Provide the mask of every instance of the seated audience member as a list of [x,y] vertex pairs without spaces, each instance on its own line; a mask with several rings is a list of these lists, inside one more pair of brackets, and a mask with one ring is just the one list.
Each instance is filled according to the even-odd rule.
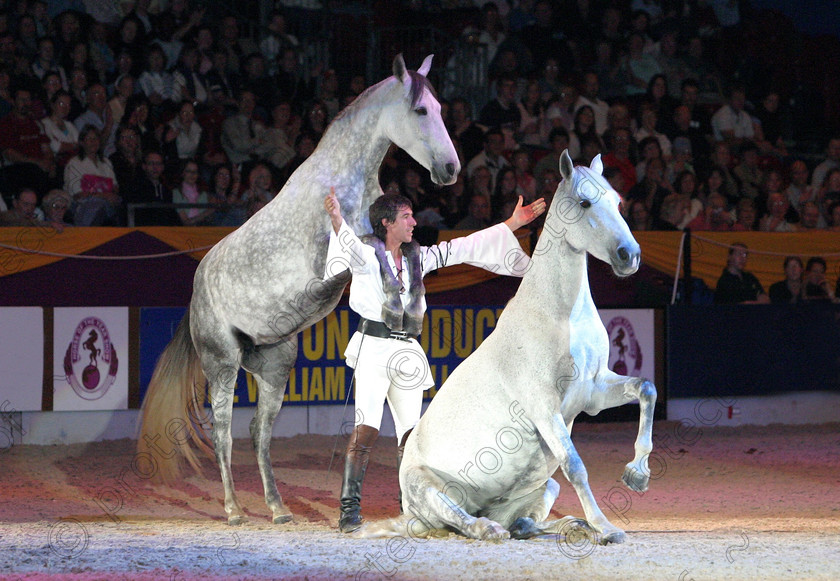
[[804,161],[800,160],[795,160],[790,167],[790,182],[788,186],[784,191],[792,207],[795,211],[800,212],[803,204],[807,202],[813,202],[817,201],[817,194],[820,188],[814,188],[808,184],[808,179],[809,173],[808,168]]
[[814,168],[811,179],[811,186],[818,191],[824,184],[829,171],[840,168],[840,135],[835,135],[830,137],[826,145],[826,157]]
[[765,175],[759,164],[760,159],[758,147],[753,142],[746,142],[741,149],[741,162],[734,168],[733,172],[739,183],[742,196],[754,199],[759,199],[762,191],[762,185],[765,180]]
[[711,118],[711,122],[715,140],[727,142],[730,146],[738,147],[754,138],[754,128],[752,118],[744,108],[746,101],[746,91],[742,85],[734,85],[729,91],[729,97],[728,102],[719,108]]
[[236,167],[230,164],[219,164],[212,173],[208,194],[209,202],[218,206],[213,217],[213,225],[220,226],[238,227],[243,224],[247,217],[247,210],[241,197],[240,186],[240,175]]
[[[113,144],[114,140],[113,138],[116,128],[110,107],[108,106],[107,95],[104,85],[96,83],[88,87],[85,94],[87,107],[83,113],[74,119],[74,124],[79,131],[81,141],[81,132],[84,127],[89,125],[97,129],[104,146],[108,144]],[[114,151],[109,151],[106,147],[104,155],[110,155]]]
[[450,114],[451,120],[449,124],[449,129],[452,136],[460,141],[466,161],[470,160],[482,150],[484,139],[484,131],[476,124],[472,118],[472,111],[470,103],[466,99],[460,98],[454,98],[451,103]]
[[791,232],[796,231],[796,226],[787,221],[786,217],[789,207],[789,202],[785,195],[779,192],[769,193],[767,200],[767,213],[761,219],[759,225],[759,230],[766,232]]
[[821,201],[822,206],[826,208],[833,203],[840,202],[840,168],[835,168],[828,171],[823,182],[823,184],[818,196]]
[[491,205],[488,197],[480,194],[473,194],[469,203],[467,216],[460,221],[455,226],[455,230],[480,230],[491,226]]
[[159,108],[180,100],[175,98],[173,75],[165,69],[166,57],[162,48],[156,44],[152,44],[148,49],[146,57],[147,61],[147,68],[140,75],[138,81],[139,88],[153,106]]
[[73,219],[75,226],[119,225],[119,214],[122,202],[112,163],[102,153],[102,142],[99,131],[93,126],[89,125],[82,128],[79,139],[80,145],[79,153],[68,161],[64,171],[64,189],[74,198]]
[[654,217],[653,226],[653,230],[661,230],[670,231],[681,230],[680,225],[684,220],[689,210],[689,200],[676,192],[665,197],[661,204],[658,216]]
[[119,189],[119,191],[124,193],[139,187],[139,182],[143,175],[142,164],[142,154],[137,133],[134,127],[127,125],[122,125],[117,129],[116,150],[109,158],[113,167]]
[[238,112],[224,121],[222,125],[221,138],[221,143],[231,163],[236,164],[257,160],[260,156],[260,150],[263,144],[263,137],[265,130],[264,124],[255,116],[256,98],[255,94],[248,90],[244,90],[239,93],[238,106]]
[[191,101],[184,101],[180,104],[177,115],[168,123],[164,134],[163,145],[166,163],[169,169],[176,168],[185,161],[191,159],[202,159],[206,149],[203,142],[203,129],[195,119],[195,109]]
[[504,150],[504,143],[505,139],[503,133],[498,129],[490,129],[485,135],[484,150],[471,159],[466,166],[467,178],[471,177],[476,168],[480,166],[486,167],[490,170],[491,176],[491,191],[495,186],[496,180],[496,176],[501,168],[510,165],[503,154]]
[[536,189],[539,189],[542,175],[547,170],[557,170],[559,167],[559,161],[562,153],[569,148],[569,132],[564,128],[554,128],[550,133],[548,138],[551,149],[537,162],[533,170],[533,174],[537,184]]
[[629,130],[624,128],[616,128],[610,130],[607,135],[608,152],[601,158],[605,167],[616,167],[622,172],[625,188],[630,189],[637,183],[637,177],[635,168],[632,157],[632,136]]
[[[172,191],[173,204],[209,204],[208,193],[201,188],[198,180],[199,168],[198,163],[193,160],[185,160],[182,167],[180,184]],[[185,226],[206,225],[210,222],[216,210],[215,208],[178,208],[177,212],[181,223]]]
[[653,230],[653,219],[644,201],[638,199],[630,201],[627,213],[627,221],[631,231],[646,231]]
[[827,229],[831,231],[840,231],[840,202],[836,202],[828,206],[827,214],[828,218],[828,222]]
[[[635,167],[637,180],[640,181],[644,178],[647,164],[650,159],[656,158],[663,159],[662,150],[658,141],[655,137],[649,136],[638,141],[637,146],[640,158]],[[666,167],[665,163],[662,167]]]
[[506,167],[499,172],[496,186],[491,201],[491,220],[495,223],[504,221],[509,218],[515,208],[519,198],[523,193],[518,186],[516,176],[516,170],[512,167]]
[[12,201],[12,209],[5,212],[0,213],[0,226],[38,226],[41,222],[37,214],[37,194],[31,189],[25,188],[16,194]]
[[826,223],[821,214],[818,206],[815,202],[808,201],[801,206],[800,217],[800,222],[798,226],[798,231],[812,231],[826,228]]
[[745,244],[735,243],[730,247],[727,265],[718,281],[714,296],[714,302],[720,304],[744,304],[769,303],[770,301],[761,284],[753,274],[745,270],[748,256],[748,249]]
[[[262,162],[257,162],[250,170],[248,174],[247,187],[242,194],[242,198],[246,205],[250,207],[256,204],[260,207],[270,202],[274,197],[277,192],[273,188],[272,174],[268,166]],[[253,216],[253,211],[248,213]]]
[[18,88],[14,92],[14,106],[11,112],[0,120],[0,152],[3,156],[4,166],[0,173],[5,190],[13,192],[30,187],[40,194],[45,194],[51,181],[55,176],[56,167],[54,155],[50,147],[50,142],[35,119],[31,115],[31,92],[25,89]]
[[662,201],[673,191],[664,179],[664,175],[665,163],[661,158],[655,157],[647,161],[643,179],[631,188],[627,194],[629,199],[636,200],[642,200],[654,215],[658,214]]
[[827,268],[827,264],[824,258],[816,256],[811,258],[807,261],[803,281],[804,283],[802,297],[804,301],[835,301],[835,295],[825,276]]
[[727,211],[725,197],[720,194],[712,194],[707,198],[704,210],[699,214],[686,226],[693,231],[731,231],[733,222],[731,213]]
[[768,292],[771,303],[778,304],[789,304],[800,303],[802,300],[802,279],[803,267],[801,259],[797,256],[787,256],[784,261],[784,265],[785,279],[772,284],[769,288]]
[[[157,149],[144,152],[142,165],[143,175],[136,190],[124,192],[124,196],[126,204],[139,203],[155,203],[172,204],[172,191],[161,180],[165,168],[163,155]],[[172,226],[182,224],[176,213],[172,208],[147,208],[135,210],[135,226]]]
[[141,149],[144,153],[153,150],[159,151],[161,148],[161,139],[164,129],[163,125],[154,126],[150,121],[150,110],[149,103],[145,96],[141,94],[136,94],[129,98],[127,102],[122,124],[134,127],[137,133]]
[[757,231],[757,212],[754,201],[748,198],[741,198],[738,202],[736,208],[736,221],[732,227],[733,231]]
[[70,108],[71,95],[63,90],[58,90],[50,100],[50,115],[40,121],[45,134],[49,137],[51,150],[55,155],[58,168],[62,169],[69,159],[78,153],[79,143],[78,144],[79,133],[75,125],[67,120]]
[[59,189],[53,189],[44,198],[41,205],[45,217],[43,221],[60,233],[63,231],[65,227],[72,226],[66,220],[66,215],[73,200],[68,193]]

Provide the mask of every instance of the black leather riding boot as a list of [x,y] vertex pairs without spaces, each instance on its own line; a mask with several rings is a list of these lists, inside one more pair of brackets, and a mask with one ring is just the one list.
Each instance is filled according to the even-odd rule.
[[349,533],[357,529],[362,525],[363,519],[360,513],[361,491],[371,449],[380,431],[367,425],[360,425],[355,427],[351,435],[346,454],[344,476],[341,493],[339,527],[341,532]]
[[[398,483],[399,485],[399,473],[401,465],[404,452],[405,444],[409,436],[413,429],[413,427],[404,433],[404,434],[397,449],[397,463]],[[403,514],[404,512],[402,501],[402,492],[400,486],[398,492],[398,497],[400,509],[400,514]]]

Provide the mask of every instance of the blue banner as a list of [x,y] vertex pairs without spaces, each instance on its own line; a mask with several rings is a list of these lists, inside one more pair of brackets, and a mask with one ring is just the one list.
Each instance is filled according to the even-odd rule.
[[[359,316],[347,307],[342,307],[300,334],[296,365],[290,376],[283,405],[343,404],[348,394],[352,372],[344,363],[344,351],[358,324]],[[503,307],[471,306],[438,306],[428,308],[419,340],[428,357],[435,386],[425,392],[424,397],[430,399],[455,367],[472,352],[493,330]],[[169,342],[185,312],[185,308],[155,308],[141,308],[140,323],[140,396],[142,401],[158,357]],[[257,404],[258,391],[256,381],[251,374],[240,371],[234,397],[234,406],[252,406]]]

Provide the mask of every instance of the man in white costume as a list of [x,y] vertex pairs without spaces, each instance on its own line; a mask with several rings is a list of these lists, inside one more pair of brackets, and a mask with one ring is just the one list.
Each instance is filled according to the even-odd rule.
[[380,197],[370,206],[369,215],[374,234],[359,238],[342,218],[338,199],[331,193],[324,202],[332,224],[325,277],[350,267],[352,273],[349,306],[361,316],[359,328],[351,339],[345,352],[347,364],[355,370],[356,391],[355,406],[355,426],[347,448],[341,498],[340,531],[349,533],[359,528],[363,521],[360,512],[361,490],[371,448],[378,435],[383,408],[383,400],[387,400],[394,419],[398,444],[398,468],[405,442],[420,416],[423,391],[434,385],[425,354],[417,341],[426,307],[422,277],[444,266],[466,263],[498,273],[522,277],[531,261],[522,250],[513,232],[528,224],[545,211],[546,205],[542,198],[523,208],[521,196],[511,217],[504,222],[466,236],[429,247],[421,247],[412,238],[416,222],[408,199],[398,194],[387,194]]

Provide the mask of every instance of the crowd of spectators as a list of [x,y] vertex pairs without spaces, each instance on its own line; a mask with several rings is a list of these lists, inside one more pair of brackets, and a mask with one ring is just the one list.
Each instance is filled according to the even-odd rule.
[[[558,183],[558,158],[565,148],[580,165],[601,153],[607,179],[624,198],[623,210],[632,230],[790,231],[840,228],[840,134],[828,140],[819,163],[792,154],[792,120],[782,93],[760,77],[733,70],[732,50],[737,50],[743,21],[738,2],[665,0],[601,1],[502,0],[498,2],[457,2],[463,40],[487,47],[490,100],[477,104],[457,94],[458,86],[440,87],[443,114],[464,168],[454,186],[434,188],[423,171],[399,150],[388,153],[380,179],[384,190],[399,191],[412,200],[421,225],[433,228],[478,228],[506,219],[517,199],[551,198]],[[169,201],[193,207],[136,209],[134,224],[238,226],[275,196],[290,175],[314,149],[332,117],[374,80],[356,76],[344,81],[325,63],[303,71],[301,57],[320,12],[311,10],[293,31],[283,7],[270,13],[265,29],[252,39],[241,34],[237,17],[209,18],[199,3],[173,0],[152,14],[149,0],[121,3],[128,11],[112,22],[99,21],[74,1],[20,0],[0,3],[0,111],[0,193],[0,223],[15,225],[46,221],[57,225],[125,225],[127,204]],[[444,62],[447,69],[460,66],[457,52]]]

